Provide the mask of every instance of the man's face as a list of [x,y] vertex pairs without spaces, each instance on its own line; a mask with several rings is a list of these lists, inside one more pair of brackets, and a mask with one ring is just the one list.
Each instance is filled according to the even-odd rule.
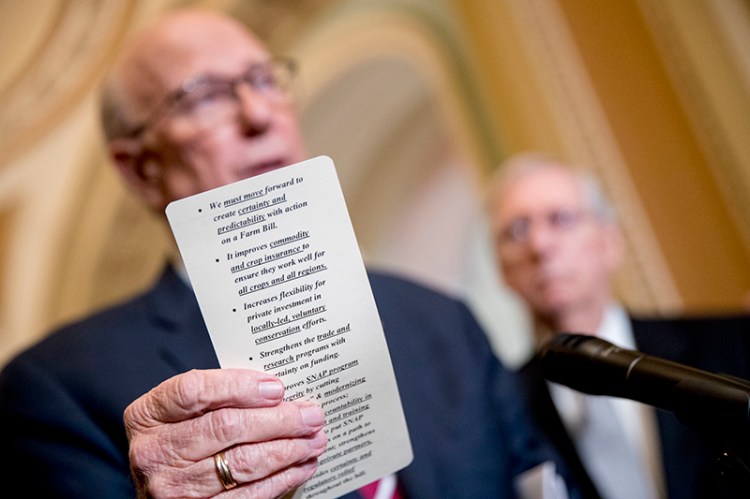
[[602,223],[593,213],[585,197],[581,182],[569,172],[561,168],[549,167],[523,174],[506,186],[494,208],[493,228],[498,262],[507,283],[520,294],[538,316],[553,318],[574,312],[582,307],[600,306],[609,300],[609,278],[619,263],[619,238],[615,229]]
[[[142,153],[136,166],[143,181],[137,188],[152,208],[162,212],[169,202],[300,161],[306,157],[293,104],[287,93],[264,87],[264,76],[257,77],[258,85],[249,84],[252,78],[233,85],[244,74],[251,74],[271,59],[263,45],[233,24],[226,25],[212,19],[210,22],[190,22],[179,24],[152,37],[152,42],[132,67],[133,76],[127,80],[147,125],[140,137],[142,144]],[[222,94],[223,104],[219,112],[211,111],[219,99],[213,90],[192,86],[195,81],[207,81],[216,88],[234,89],[234,96]],[[192,93],[180,92],[181,87]]]

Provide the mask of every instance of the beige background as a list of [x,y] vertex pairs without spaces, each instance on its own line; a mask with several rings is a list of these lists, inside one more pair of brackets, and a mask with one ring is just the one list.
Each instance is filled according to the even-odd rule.
[[661,313],[741,310],[750,290],[750,57],[750,7],[742,0],[309,0],[224,1],[0,0],[0,56],[4,66],[0,78],[0,363],[59,324],[133,294],[152,280],[170,246],[162,228],[123,191],[104,157],[96,121],[96,88],[104,69],[128,35],[163,10],[190,3],[227,11],[263,34],[275,52],[296,56],[303,63],[296,93],[311,154],[329,154],[336,162],[359,241],[368,262],[468,298],[509,359],[524,343],[513,335],[525,325],[523,312],[493,278],[480,217],[481,190],[490,172],[509,154],[526,150],[549,151],[601,176],[620,209],[630,252],[617,284],[620,297],[635,311]]

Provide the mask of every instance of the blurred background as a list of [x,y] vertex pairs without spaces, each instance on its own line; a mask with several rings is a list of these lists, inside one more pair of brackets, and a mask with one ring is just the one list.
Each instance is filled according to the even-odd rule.
[[165,10],[192,4],[229,12],[263,36],[275,53],[298,57],[302,68],[294,90],[311,155],[330,155],[336,165],[360,246],[369,265],[397,272],[467,300],[490,332],[496,350],[509,364],[524,346],[525,313],[497,278],[481,213],[483,187],[492,171],[509,155],[527,150],[551,153],[599,176],[619,208],[630,252],[617,282],[617,293],[632,311],[651,314],[723,312],[747,309],[750,289],[750,3],[745,0],[250,0],[220,1],[116,0],[0,0],[0,239],[0,363],[59,324],[132,295],[153,280],[171,246],[163,228],[120,185],[104,154],[97,119],[97,88],[103,72],[128,36]]

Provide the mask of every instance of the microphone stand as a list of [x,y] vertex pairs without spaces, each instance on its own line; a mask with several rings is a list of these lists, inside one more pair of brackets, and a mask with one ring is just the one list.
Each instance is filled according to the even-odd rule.
[[[675,414],[681,423],[696,430],[714,456],[720,472],[726,479],[727,485],[737,497],[750,497],[750,381],[726,375],[710,373],[663,359],[653,358],[640,352],[622,349],[606,341],[588,335],[561,333],[547,343],[541,351],[545,378],[593,395],[606,395],[630,399],[668,410]],[[590,369],[597,375],[592,375]]]
[[[721,397],[716,397],[717,387],[708,385],[703,380],[687,380],[677,384],[672,394],[673,411],[680,422],[696,430],[714,456],[720,474],[724,477],[728,487],[737,497],[747,497],[750,486],[750,428],[747,415],[750,415],[750,385],[747,381],[727,376],[722,376],[738,385],[734,388],[722,388],[723,392]],[[696,410],[695,397],[700,391],[712,395],[702,410]],[[749,410],[744,417],[738,416],[736,408],[738,404],[745,403]]]
[[734,497],[746,497],[750,488],[750,468],[748,465],[748,453],[746,444],[742,450],[729,443],[727,438],[717,439],[714,432],[705,430],[699,431],[710,452],[714,455],[715,463],[717,464],[718,470]]

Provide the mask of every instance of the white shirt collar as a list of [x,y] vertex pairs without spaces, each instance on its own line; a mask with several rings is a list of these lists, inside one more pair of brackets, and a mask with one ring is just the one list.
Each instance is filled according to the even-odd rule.
[[617,304],[611,304],[606,310],[601,324],[597,331],[596,336],[624,349],[636,349],[635,341],[631,326],[630,320],[624,308]]
[[[596,336],[616,345],[622,348],[633,349],[635,344],[634,338],[627,313],[620,305],[613,303],[607,307],[604,313],[602,322],[596,332]],[[552,382],[548,382],[550,394],[563,422],[569,431],[583,423],[585,409],[581,393],[566,386]]]

